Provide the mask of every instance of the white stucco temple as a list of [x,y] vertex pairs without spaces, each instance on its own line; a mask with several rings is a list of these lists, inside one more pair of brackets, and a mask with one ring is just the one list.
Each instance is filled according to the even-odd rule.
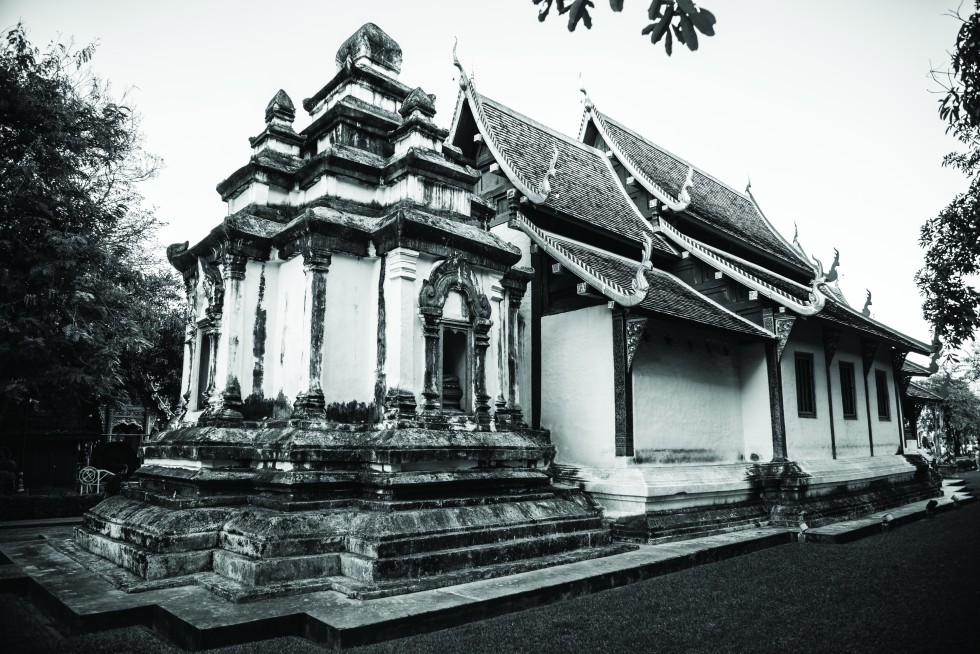
[[270,100],[249,161],[216,187],[229,209],[203,241],[170,246],[168,256],[187,282],[187,319],[182,415],[146,447],[138,486],[97,506],[76,534],[78,544],[159,585],[187,578],[233,600],[328,587],[358,598],[398,593],[623,551],[629,542],[653,542],[761,524],[831,521],[938,494],[924,460],[906,449],[906,355],[934,350],[850,307],[836,284],[837,263],[828,271],[775,231],[754,201],[604,114],[587,96],[580,135],[566,136],[478,92],[457,61],[461,88],[449,130],[435,125],[434,97],[399,80],[402,49],[378,27],[368,23],[340,46],[335,76],[302,104],[311,124],[295,132],[296,106],[283,90]]

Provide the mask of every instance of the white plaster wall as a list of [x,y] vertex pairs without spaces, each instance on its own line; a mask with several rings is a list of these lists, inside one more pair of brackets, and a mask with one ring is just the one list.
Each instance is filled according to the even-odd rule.
[[549,429],[557,450],[556,460],[563,463],[591,466],[611,466],[615,462],[614,401],[611,311],[604,306],[542,317],[542,427]]
[[[836,352],[830,368],[831,386],[834,402],[834,414],[835,436],[838,458],[865,457],[870,456],[870,451],[865,394],[865,382],[863,375],[863,363],[858,335],[851,333],[843,333],[840,338]],[[855,376],[855,394],[857,413],[857,419],[845,419],[843,413],[843,399],[841,390],[839,365],[841,361],[850,363],[854,366]]]
[[265,265],[265,290],[263,305],[266,311],[266,337],[264,353],[262,394],[266,398],[276,400],[280,389],[278,364],[279,362],[281,338],[279,333],[283,327],[284,317],[281,313],[283,304],[280,289],[280,274],[281,262],[277,257],[277,253],[274,249]]
[[250,260],[246,262],[245,278],[242,282],[242,326],[239,341],[239,369],[234,372],[239,382],[243,401],[253,391],[252,386],[255,357],[253,352],[255,323],[258,295],[263,268],[263,262]]
[[[733,340],[692,329],[668,325],[660,321],[650,321],[647,327],[647,338],[639,343],[633,362],[633,421],[634,447],[639,457],[643,450],[694,450],[694,452],[675,452],[678,462],[686,462],[683,457],[691,457],[690,462],[737,462],[743,450],[743,422],[737,351]],[[729,353],[724,355],[721,346],[727,344]],[[667,342],[668,332],[672,342]]]
[[768,375],[766,367],[765,343],[750,343],[738,346],[738,371],[740,380],[742,425],[744,443],[743,452],[746,460],[770,461],[773,455],[772,436],[772,422],[770,410]]
[[[788,459],[833,459],[833,453],[831,441],[823,341],[820,326],[814,321],[797,319],[782,356],[781,367],[786,429],[787,451]],[[799,417],[796,390],[795,352],[808,352],[813,354],[816,418]]]
[[324,355],[321,382],[327,406],[336,402],[355,401],[369,403],[374,401],[374,388],[377,360],[377,312],[380,260],[375,258],[360,258],[334,252],[326,281],[326,308],[323,351]]
[[[892,371],[891,354],[891,349],[883,345],[878,352],[868,376],[867,381],[871,393],[870,398],[872,432],[875,456],[893,455],[898,453],[899,445],[902,439],[895,389],[894,376]],[[879,420],[878,416],[877,395],[875,376],[875,370],[882,370],[886,375],[888,389],[890,418],[886,420]]]
[[302,256],[297,256],[279,266],[278,303],[277,313],[280,318],[275,326],[273,347],[268,350],[271,357],[270,366],[266,369],[273,372],[274,384],[270,397],[274,399],[282,392],[291,404],[300,390],[301,366],[309,366],[306,353],[310,335],[303,333],[303,317],[305,297],[305,284]]
[[531,267],[530,251],[531,245],[531,240],[527,235],[520,231],[509,228],[506,223],[494,226],[490,231],[499,238],[518,247],[521,252],[521,259],[516,265],[522,267]]

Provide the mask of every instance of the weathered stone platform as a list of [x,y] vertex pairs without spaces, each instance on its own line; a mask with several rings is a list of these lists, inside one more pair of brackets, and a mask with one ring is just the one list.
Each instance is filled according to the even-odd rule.
[[167,432],[144,448],[146,464],[138,473],[139,486],[109,499],[89,511],[75,534],[76,548],[63,551],[78,558],[76,549],[92,553],[134,574],[141,582],[119,584],[132,592],[194,582],[229,600],[242,601],[328,588],[358,598],[393,595],[617,553],[630,546],[613,544],[597,504],[578,488],[552,484],[545,471],[554,451],[545,432],[530,430],[491,432],[410,428],[382,430],[292,421],[255,427],[188,427]]
[[[294,634],[333,647],[351,647],[440,629],[627,584],[703,564],[798,541],[796,529],[768,527],[656,545],[642,545],[630,552],[430,590],[361,601],[337,592],[323,591],[264,599],[245,604],[229,602],[194,584],[127,594],[105,575],[143,582],[132,574],[91,554],[84,565],[61,550],[75,548],[71,541],[46,541],[35,536],[18,543],[0,544],[0,592],[20,592],[54,618],[65,631],[75,634],[142,624],[185,649],[204,649]],[[810,530],[805,537],[808,543],[841,543],[882,532],[885,512]],[[892,528],[928,514],[927,500],[890,510]],[[937,498],[934,514],[953,509],[956,505],[949,496]]]

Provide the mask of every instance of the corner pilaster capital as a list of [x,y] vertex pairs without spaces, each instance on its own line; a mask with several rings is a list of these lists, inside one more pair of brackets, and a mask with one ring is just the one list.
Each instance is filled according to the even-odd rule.
[[385,274],[387,279],[399,279],[409,281],[414,281],[417,277],[417,264],[419,255],[418,251],[405,248],[395,248],[387,252],[385,264],[386,266]]

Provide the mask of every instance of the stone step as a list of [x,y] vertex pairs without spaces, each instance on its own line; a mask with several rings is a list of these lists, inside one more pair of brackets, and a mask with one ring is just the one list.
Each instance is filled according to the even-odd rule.
[[340,554],[335,553],[262,559],[253,558],[219,549],[214,552],[212,565],[214,572],[247,586],[260,586],[289,581],[334,576],[340,574]]
[[343,575],[359,582],[372,583],[414,579],[472,568],[481,568],[519,560],[536,559],[575,550],[595,548],[609,545],[611,541],[608,532],[602,529],[594,529],[549,535],[454,549],[436,551],[391,558],[373,558],[357,554],[347,553],[341,555],[341,568]]
[[566,517],[546,520],[539,520],[499,526],[481,526],[445,533],[422,535],[412,535],[400,538],[377,541],[353,538],[348,539],[348,552],[371,558],[388,558],[487,545],[580,531],[601,530],[602,526],[599,515],[570,518]]
[[75,529],[75,542],[88,551],[112,562],[117,565],[126,569],[149,581],[187,575],[211,569],[212,549],[180,552],[152,552],[131,543],[101,534],[90,532],[84,526]]
[[344,594],[353,599],[366,600],[446,587],[476,581],[517,574],[619,554],[637,549],[635,545],[611,544],[603,546],[543,556],[533,559],[511,561],[478,568],[471,568],[425,577],[376,583],[358,581],[342,575],[275,583],[264,586],[251,587],[215,573],[196,575],[194,581],[214,594],[234,602],[248,602],[295,594],[331,590]]

